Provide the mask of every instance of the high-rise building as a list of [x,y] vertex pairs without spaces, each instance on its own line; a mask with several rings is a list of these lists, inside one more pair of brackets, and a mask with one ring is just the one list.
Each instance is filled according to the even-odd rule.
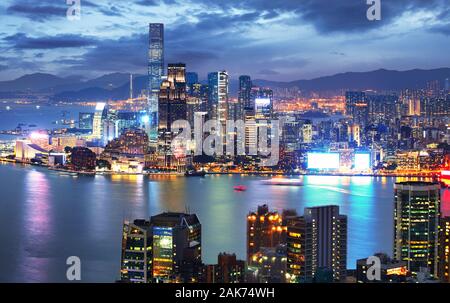
[[252,100],[252,104],[254,105],[254,109],[255,119],[270,120],[273,114],[273,90],[266,88],[256,88],[254,87],[251,92],[252,94],[251,98]]
[[439,266],[439,277],[442,282],[450,282],[450,217],[442,217],[440,220],[440,230],[439,261],[440,259]]
[[103,116],[102,138],[103,145],[105,146],[109,142],[115,138],[117,137],[117,111],[112,109],[107,109],[105,114]]
[[256,212],[250,212],[247,217],[247,261],[250,265],[254,260],[254,256],[259,252],[262,247],[274,247],[285,242],[286,236],[286,227],[283,223],[283,217],[277,212],[270,212],[268,205],[260,205]]
[[246,282],[267,283],[284,283],[286,276],[286,263],[287,259],[286,254],[286,244],[281,244],[277,246],[272,248],[262,248],[255,256],[256,262],[253,262],[253,267],[248,270],[253,272],[252,273],[253,280]]
[[123,280],[131,282],[197,282],[201,271],[201,224],[195,214],[173,213],[163,213],[152,217],[148,220],[136,220],[132,223],[125,222],[123,228],[121,276]]
[[198,274],[200,270],[201,260],[201,225],[199,219],[195,214],[174,213],[163,213],[156,216],[152,216],[150,219],[151,230],[153,239],[152,254],[152,274],[154,281],[181,281],[186,282],[198,279]]
[[152,249],[153,245],[151,228],[150,226],[150,222],[145,220],[136,220],[132,223],[125,221],[123,226],[122,241],[121,270],[121,280],[134,283],[148,283],[152,282]]
[[79,129],[86,130],[92,130],[93,128],[94,113],[81,113],[80,111],[79,116]]
[[395,202],[394,207],[394,259],[407,262],[407,268],[415,275],[425,268],[432,276],[437,277],[438,271],[439,214],[440,212],[440,188],[439,184],[435,183],[416,181],[399,182],[394,185]]
[[342,281],[346,276],[347,244],[347,216],[339,214],[339,206],[321,206],[319,207],[306,208],[303,216],[294,218],[288,220],[287,233],[287,280],[293,282],[310,282],[314,280],[317,272],[327,270],[332,272],[332,279],[336,281]]
[[149,79],[148,90],[148,96],[149,132],[149,136],[150,146],[156,147],[158,136],[158,100],[163,74],[164,76],[164,25],[159,23],[149,23],[149,41],[148,64],[148,75]]
[[178,134],[171,131],[172,123],[178,120],[186,120],[187,118],[186,86],[185,73],[185,64],[182,63],[168,64],[168,74],[167,79],[162,82],[160,88],[158,110],[159,123],[158,132],[158,151],[164,158],[162,165],[167,167],[174,164],[174,158],[176,151],[171,149],[172,140]]
[[364,127],[368,124],[369,112],[369,108],[368,103],[365,92],[346,92],[346,114],[353,118],[353,123],[358,124]]
[[313,139],[313,126],[311,122],[307,122],[302,125],[302,138],[303,143],[308,144],[312,143]]
[[208,74],[208,83],[209,95],[208,99],[209,103],[209,109],[211,118],[217,120],[224,126],[228,117],[228,89],[229,79],[227,71],[220,71],[218,72],[213,72]]
[[193,96],[192,95],[194,91],[194,86],[195,84],[199,84],[198,75],[196,72],[186,72],[186,80],[187,92],[189,96]]
[[107,116],[107,113],[108,109],[105,103],[97,103],[93,119],[93,130],[92,137],[97,140],[101,139],[103,135],[103,123]]
[[[252,86],[252,82],[250,76],[244,75],[243,75],[239,77],[239,86],[238,99],[238,103],[240,103],[243,110],[243,111],[253,113],[254,115],[254,104],[252,103],[251,92]],[[246,114],[242,113],[242,117]]]
[[220,253],[218,256],[218,260],[217,283],[241,283],[245,282],[245,261],[241,260],[237,260],[236,255],[234,254]]

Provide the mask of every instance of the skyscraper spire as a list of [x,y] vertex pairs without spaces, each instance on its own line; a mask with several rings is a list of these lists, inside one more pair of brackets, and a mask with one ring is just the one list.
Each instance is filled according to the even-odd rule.
[[133,75],[134,74],[130,73],[130,100],[133,100]]

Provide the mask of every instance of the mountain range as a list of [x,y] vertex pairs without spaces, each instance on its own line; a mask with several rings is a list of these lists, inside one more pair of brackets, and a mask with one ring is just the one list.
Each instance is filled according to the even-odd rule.
[[[272,88],[296,88],[306,92],[317,92],[347,90],[363,90],[370,89],[380,91],[390,91],[408,88],[415,89],[425,87],[428,81],[438,80],[442,87],[446,79],[450,77],[450,68],[441,68],[428,70],[417,69],[405,71],[399,71],[382,69],[366,72],[349,72],[306,80],[299,80],[287,82],[272,81],[259,79],[253,80],[254,85]],[[111,73],[94,79],[84,80],[80,77],[74,76],[64,78],[49,74],[41,73],[33,73],[13,80],[0,82],[0,94],[13,95],[19,93],[43,93],[50,94],[53,101],[93,101],[126,99],[129,95],[129,74],[123,73]],[[134,95],[138,94],[147,87],[147,76],[139,75],[134,75],[133,81]],[[230,79],[230,94],[236,97],[238,88],[238,79]]]

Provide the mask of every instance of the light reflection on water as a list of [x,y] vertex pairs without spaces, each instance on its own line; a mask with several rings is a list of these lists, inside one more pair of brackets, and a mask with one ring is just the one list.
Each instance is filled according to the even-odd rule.
[[[1,210],[0,215],[0,282],[12,281],[39,282],[65,281],[66,257],[74,255],[82,259],[82,279],[86,282],[111,282],[118,278],[120,259],[121,225],[124,219],[145,218],[163,211],[189,211],[197,213],[202,224],[203,242],[203,258],[206,263],[216,262],[218,252],[236,252],[239,258],[245,258],[246,224],[246,214],[265,202],[274,210],[295,209],[302,215],[304,207],[335,204],[340,206],[342,213],[348,215],[348,268],[354,268],[356,259],[366,257],[380,251],[391,253],[392,245],[393,178],[314,176],[303,177],[304,186],[296,187],[263,185],[261,181],[269,177],[229,176],[208,176],[204,178],[189,178],[169,176],[127,176],[63,177],[57,173],[41,169],[8,165],[0,165]],[[450,215],[450,193],[446,190],[443,194],[443,211]],[[245,185],[248,189],[244,193],[232,190],[235,185]]]

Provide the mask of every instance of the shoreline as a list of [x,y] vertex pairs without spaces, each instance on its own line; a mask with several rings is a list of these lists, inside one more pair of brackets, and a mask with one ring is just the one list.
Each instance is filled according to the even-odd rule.
[[[206,175],[216,176],[217,175],[230,175],[253,176],[281,176],[285,177],[294,176],[325,176],[348,177],[401,177],[424,178],[433,178],[439,175],[439,172],[427,173],[428,174],[412,173],[391,173],[387,174],[379,173],[346,173],[338,172],[334,173],[328,172],[299,172],[295,173],[281,172],[269,172],[249,171],[247,172],[206,172]],[[3,163],[17,164],[25,166],[34,166],[46,168],[50,171],[81,175],[93,176],[98,175],[107,175],[130,176],[156,176],[176,176],[185,177],[184,173],[174,172],[161,172],[125,173],[106,171],[79,171],[67,169],[51,167],[47,165],[35,165],[31,163],[13,159],[0,158],[0,162]]]

